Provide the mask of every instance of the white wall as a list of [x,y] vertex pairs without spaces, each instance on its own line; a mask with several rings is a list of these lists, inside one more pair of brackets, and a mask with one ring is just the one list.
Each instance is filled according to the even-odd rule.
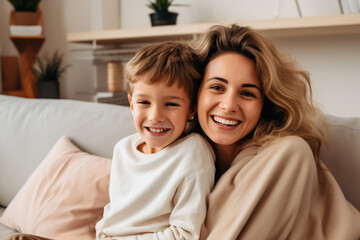
[[[66,98],[88,100],[90,95],[95,91],[96,85],[93,80],[96,73],[91,66],[92,60],[91,51],[87,50],[90,46],[82,46],[66,43],[66,32],[74,32],[95,30],[111,28],[118,26],[121,28],[150,27],[150,20],[148,14],[152,11],[146,7],[148,0],[108,0],[104,1],[98,0],[68,0],[58,1],[44,0],[40,3],[44,13],[46,40],[39,54],[58,49],[62,50],[65,54],[65,60],[72,64],[61,81],[61,97]],[[360,94],[358,94],[360,87],[360,34],[352,35],[304,37],[273,39],[279,48],[295,57],[303,68],[309,71],[312,77],[315,99],[326,113],[346,117],[353,116],[360,117]],[[299,17],[298,12],[294,1],[287,0],[175,0],[175,3],[183,3],[190,4],[190,7],[170,7],[171,11],[179,12],[178,25],[203,22],[234,22],[240,20],[270,19],[276,16],[276,3],[279,1],[280,5],[277,16],[281,18],[292,17]],[[8,38],[8,14],[12,8],[7,1],[0,1],[0,27],[1,47],[3,55],[14,55],[18,53]],[[339,13],[341,9],[337,6],[338,0],[319,0],[315,3],[324,4],[319,7],[311,0],[299,0],[303,15],[322,15]],[[309,3],[314,6],[308,9]],[[74,53],[73,49],[80,49]],[[73,50],[70,56],[69,49]],[[318,12],[313,13],[314,9]]]
[[274,40],[278,47],[285,52],[289,53],[298,61],[300,65],[310,73],[313,85],[314,98],[323,111],[332,115],[348,117],[355,116],[360,117],[360,34],[343,36],[341,35],[331,36],[302,37],[285,39],[278,39]]

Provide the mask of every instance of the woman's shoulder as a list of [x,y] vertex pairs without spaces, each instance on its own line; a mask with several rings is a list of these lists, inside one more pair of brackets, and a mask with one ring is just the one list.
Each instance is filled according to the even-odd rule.
[[276,162],[280,164],[285,166],[289,164],[298,166],[298,167],[302,166],[306,168],[313,168],[315,165],[315,160],[311,149],[308,143],[302,138],[298,136],[285,136],[272,139],[267,142],[258,148],[255,158],[260,162],[265,161],[270,164]]
[[300,152],[305,153],[312,152],[310,147],[308,143],[302,138],[298,136],[291,135],[289,136],[277,137],[270,140],[264,144],[259,148],[259,152],[266,150],[270,150],[274,149],[278,150],[281,149],[292,152]]

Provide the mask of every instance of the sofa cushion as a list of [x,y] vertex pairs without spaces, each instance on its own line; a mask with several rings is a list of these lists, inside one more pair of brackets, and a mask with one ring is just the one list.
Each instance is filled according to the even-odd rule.
[[136,132],[133,122],[131,113],[129,108],[117,105],[61,99],[32,99],[0,95],[0,205],[7,206],[13,198],[55,143],[61,136],[65,135],[75,144],[88,153],[104,157],[111,158],[114,147],[117,141],[124,137]]
[[55,239],[95,239],[95,223],[102,218],[103,210],[104,206],[109,202],[108,189],[111,164],[111,160],[86,153],[82,151],[70,142],[66,137],[62,137],[55,145],[9,205],[0,219],[1,223],[19,232],[33,234]]
[[330,170],[334,176],[342,190],[346,198],[360,211],[360,193],[358,183],[360,183],[360,118],[344,118],[327,115],[326,118],[329,125],[330,134],[329,138],[328,147],[324,146],[322,147],[320,157]]
[[[9,228],[2,224],[0,224],[0,239],[2,239],[4,237],[14,233],[18,233],[16,231],[10,228]],[[5,209],[6,208],[0,207],[0,217],[1,217]]]

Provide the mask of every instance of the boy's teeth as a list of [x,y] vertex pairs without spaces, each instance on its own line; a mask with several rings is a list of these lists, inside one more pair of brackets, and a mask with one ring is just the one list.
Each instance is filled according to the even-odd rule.
[[223,125],[235,126],[236,125],[240,122],[239,121],[233,120],[229,120],[221,118],[217,116],[214,116],[214,120],[218,123],[222,124]]
[[160,133],[165,131],[166,129],[153,128],[149,128],[150,132],[156,133]]

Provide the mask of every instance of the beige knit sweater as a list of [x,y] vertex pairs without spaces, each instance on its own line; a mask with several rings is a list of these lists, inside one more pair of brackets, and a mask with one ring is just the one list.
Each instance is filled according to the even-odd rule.
[[302,138],[291,136],[278,139],[259,147],[249,147],[240,152],[233,162],[229,170],[222,175],[208,199],[208,214],[201,233],[201,239],[216,240],[230,240],[234,239],[259,240],[271,239],[278,240],[284,239],[307,240],[355,240],[360,239],[360,213],[345,198],[340,188],[331,174],[321,162],[325,169],[317,169],[310,147]]

